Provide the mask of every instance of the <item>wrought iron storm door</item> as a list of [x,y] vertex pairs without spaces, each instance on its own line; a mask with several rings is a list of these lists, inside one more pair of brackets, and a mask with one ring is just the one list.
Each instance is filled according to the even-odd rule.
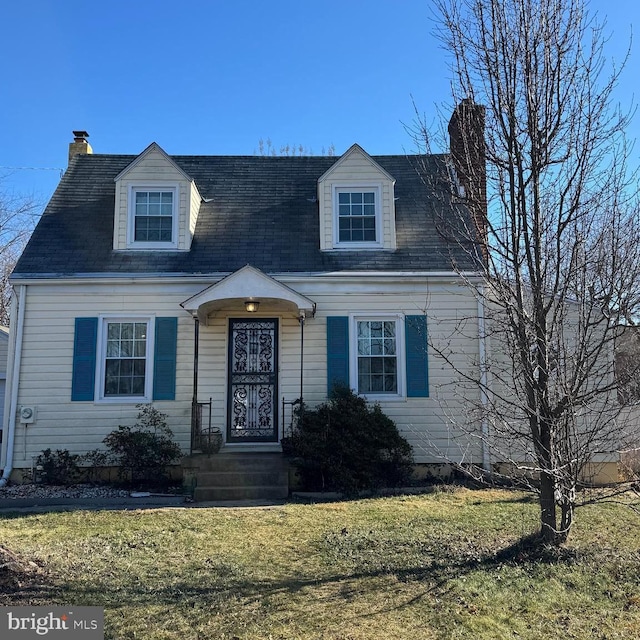
[[228,388],[228,442],[278,442],[277,402],[278,334],[278,319],[245,320],[241,319],[231,319],[229,329]]

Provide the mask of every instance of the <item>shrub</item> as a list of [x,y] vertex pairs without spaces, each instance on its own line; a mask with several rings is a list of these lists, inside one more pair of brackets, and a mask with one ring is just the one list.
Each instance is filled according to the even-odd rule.
[[87,482],[93,484],[108,483],[107,477],[103,473],[103,468],[115,464],[110,453],[105,450],[95,449],[88,452],[82,456],[83,466],[83,479]]
[[293,435],[283,440],[284,450],[297,468],[304,487],[309,490],[335,490],[351,493],[366,489],[399,486],[408,482],[412,473],[413,462],[411,448],[407,441],[400,435],[394,422],[385,415],[378,404],[370,405],[362,398],[354,394],[348,387],[338,386],[333,389],[328,402],[312,410],[301,404],[296,411],[298,423]]
[[178,445],[172,440],[173,434],[166,422],[166,416],[151,405],[138,405],[139,412],[137,417],[138,421],[133,427],[120,426],[103,440],[120,470],[121,478],[128,484],[156,487],[168,485],[167,466],[181,457],[182,453]]
[[59,449],[54,452],[49,448],[42,451],[40,455],[36,458],[36,478],[45,484],[56,485],[65,485],[72,484],[77,481],[80,475],[80,469],[79,464],[82,457],[76,454],[71,454],[67,449],[61,450]]

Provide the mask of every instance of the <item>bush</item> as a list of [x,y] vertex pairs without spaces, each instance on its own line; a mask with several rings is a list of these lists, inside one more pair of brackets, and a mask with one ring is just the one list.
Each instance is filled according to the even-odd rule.
[[40,455],[36,458],[36,479],[44,484],[57,485],[67,485],[72,484],[78,480],[80,475],[80,469],[79,464],[82,457],[76,454],[72,454],[67,450],[57,450],[54,452],[49,448],[42,451]]
[[305,490],[334,490],[351,493],[366,489],[399,486],[407,483],[411,477],[413,465],[411,448],[407,441],[400,435],[394,422],[385,415],[378,404],[370,405],[346,387],[336,386],[330,395],[329,401],[312,410],[302,405],[296,411],[298,424],[292,436],[283,440],[284,452],[292,458],[292,463],[296,466]]
[[138,422],[132,427],[120,426],[109,434],[103,441],[108,448],[115,462],[120,468],[120,475],[125,483],[137,486],[158,487],[166,487],[169,481],[166,467],[181,457],[182,453],[178,445],[172,440],[173,434],[166,422],[166,416],[151,405],[139,405]]

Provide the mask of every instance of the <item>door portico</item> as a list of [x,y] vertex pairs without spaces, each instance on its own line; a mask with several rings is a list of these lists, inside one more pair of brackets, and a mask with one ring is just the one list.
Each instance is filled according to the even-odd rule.
[[[225,370],[217,370],[216,375],[225,376],[226,400],[225,404],[226,424],[213,425],[222,430],[227,444],[278,444],[281,435],[278,415],[280,382],[279,345],[282,326],[280,319],[297,318],[300,326],[300,348],[299,367],[301,384],[300,393],[302,398],[302,376],[305,320],[315,315],[315,305],[313,301],[251,266],[247,265],[180,304],[195,319],[194,369],[192,415],[192,449],[198,450],[199,436],[207,426],[202,423],[202,409],[197,397],[199,385],[199,347],[201,327],[207,327],[213,318],[228,318],[226,341],[227,357]],[[212,324],[220,325],[220,320]]]

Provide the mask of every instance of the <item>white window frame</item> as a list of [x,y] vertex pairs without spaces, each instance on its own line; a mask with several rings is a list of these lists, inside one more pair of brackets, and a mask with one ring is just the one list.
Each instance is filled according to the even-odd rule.
[[[355,183],[337,182],[332,184],[333,238],[333,245],[334,249],[377,249],[383,246],[382,209],[382,198],[383,188],[380,182],[363,181]],[[371,192],[372,190],[375,195],[375,223],[376,241],[340,241],[339,236],[339,193],[346,193]]]
[[[95,396],[97,402],[120,404],[143,403],[151,402],[153,390],[155,331],[155,317],[147,315],[100,315],[99,319],[97,352],[97,364]],[[147,326],[145,367],[145,388],[144,395],[126,396],[109,396],[105,395],[106,360],[107,354],[107,336],[108,324],[115,322],[121,323],[130,322],[138,323],[146,322]]]
[[[383,314],[375,313],[367,314],[359,313],[350,315],[349,338],[349,358],[350,386],[360,396],[372,401],[406,400],[406,382],[404,318],[404,314]],[[394,321],[396,326],[396,353],[397,393],[364,393],[359,391],[358,370],[358,323],[363,321]]]
[[[178,183],[163,183],[154,184],[148,183],[131,185],[128,189],[128,210],[127,233],[127,248],[131,249],[148,250],[155,250],[159,249],[172,250],[178,248],[179,214],[179,203],[180,191]],[[172,239],[170,242],[166,241],[156,241],[152,242],[135,240],[135,223],[136,215],[135,206],[136,192],[173,192],[172,227]]]

